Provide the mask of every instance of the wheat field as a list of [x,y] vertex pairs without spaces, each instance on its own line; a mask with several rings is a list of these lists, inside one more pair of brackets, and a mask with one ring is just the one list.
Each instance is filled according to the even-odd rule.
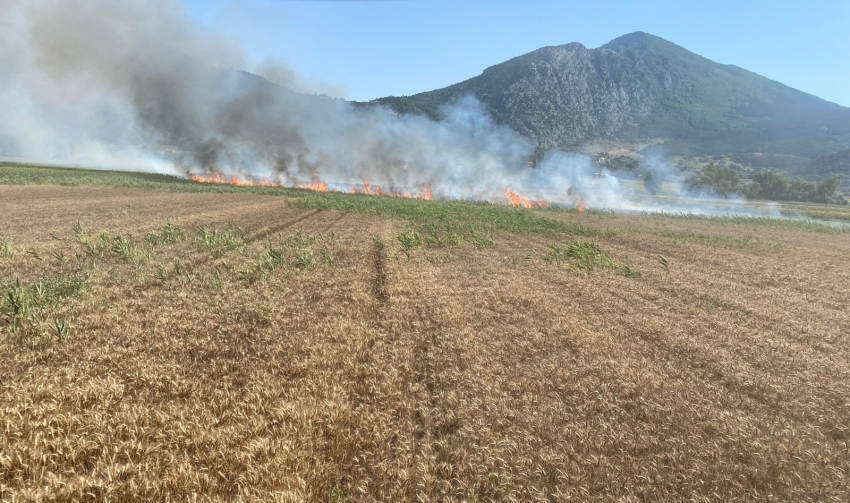
[[434,202],[398,202],[391,210],[368,210],[376,197],[342,195],[330,200],[251,193],[200,193],[90,186],[0,185],[0,285],[3,289],[0,352],[0,499],[4,501],[839,501],[850,501],[850,235],[845,228],[779,221],[499,208]]

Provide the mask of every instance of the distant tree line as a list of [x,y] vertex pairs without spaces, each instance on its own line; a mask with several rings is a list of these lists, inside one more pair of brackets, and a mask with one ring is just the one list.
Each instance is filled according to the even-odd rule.
[[717,194],[727,197],[734,194],[741,195],[749,199],[763,199],[779,201],[795,201],[845,205],[849,202],[846,197],[839,192],[840,181],[834,174],[819,182],[806,181],[801,178],[792,179],[784,175],[770,171],[763,171],[753,176],[751,180],[744,182],[738,174],[730,168],[710,163],[702,171],[691,178],[688,184],[690,189],[697,192],[708,192]]

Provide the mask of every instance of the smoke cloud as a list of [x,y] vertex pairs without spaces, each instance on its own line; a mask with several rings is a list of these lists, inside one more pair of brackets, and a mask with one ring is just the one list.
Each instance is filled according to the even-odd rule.
[[556,203],[638,211],[653,210],[705,212],[705,208],[685,208],[624,191],[615,177],[601,172],[584,156],[553,151],[535,169],[526,166],[535,148],[526,139],[492,121],[482,104],[470,96],[444,108],[439,122],[419,116],[398,116],[387,108],[356,105],[343,100],[308,94],[310,85],[282,63],[267,62],[253,70],[270,80],[234,69],[244,68],[247,61],[239,47],[194,24],[177,0],[0,0],[0,68],[0,158],[165,172],[233,175],[248,179],[266,178],[289,185],[302,184],[318,179],[341,186],[368,181],[387,190],[417,191],[428,185],[437,197],[491,199],[503,197],[505,188]]

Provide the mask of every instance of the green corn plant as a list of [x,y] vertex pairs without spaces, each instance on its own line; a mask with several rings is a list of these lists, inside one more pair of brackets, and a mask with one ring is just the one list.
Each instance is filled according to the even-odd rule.
[[609,253],[601,250],[596,243],[590,242],[584,242],[572,241],[566,251],[566,256],[574,260],[573,267],[592,273],[595,267],[610,268],[614,266]]
[[67,321],[58,319],[54,322],[53,326],[54,334],[56,337],[58,342],[62,343],[67,339],[69,334],[70,326]]
[[47,294],[47,288],[44,281],[39,281],[33,286],[33,291],[35,299],[40,302],[46,298]]
[[220,271],[216,270],[215,273],[212,278],[212,283],[216,290],[222,291],[222,280]]
[[161,231],[162,239],[167,244],[172,244],[186,239],[186,235],[182,227],[178,224],[173,223],[170,219],[167,219]]
[[75,235],[79,238],[81,238],[87,234],[87,231],[82,221],[76,221],[73,226],[73,230]]
[[83,252],[90,257],[94,259],[98,259],[102,260],[105,254],[104,249],[99,247],[86,238],[82,240]]
[[263,264],[269,271],[273,271],[279,267],[284,266],[287,260],[283,250],[276,248],[271,244],[269,242],[266,247],[262,256]]
[[65,252],[61,250],[53,253],[53,256],[59,263],[64,265],[67,261],[68,260],[64,253]]
[[296,260],[296,264],[298,268],[302,269],[306,269],[312,267],[315,259],[313,250],[310,248],[304,248],[297,251],[295,256]]
[[565,252],[559,247],[553,243],[549,245],[549,250],[544,257],[544,261],[551,263],[555,262],[559,262],[565,257]]
[[131,240],[129,236],[125,237],[119,235],[115,235],[112,240],[112,251],[124,261],[131,261],[133,254],[133,248]]
[[493,246],[494,242],[490,235],[483,233],[479,233],[477,232],[472,235],[471,240],[473,244],[476,248],[481,249]]
[[451,260],[451,255],[447,253],[441,254],[430,255],[430,257],[427,253],[423,253],[427,261],[432,264],[437,265],[445,264]]
[[409,259],[410,255],[409,252],[414,249],[419,248],[423,246],[423,240],[421,234],[417,231],[413,229],[409,229],[404,232],[399,234],[397,238],[401,246],[402,251]]
[[323,261],[328,265],[333,266],[336,260],[336,255],[325,245],[320,251],[320,255]]
[[146,240],[150,246],[154,247],[159,246],[175,244],[186,239],[186,234],[184,230],[180,225],[175,223],[168,219],[162,228],[147,235]]
[[619,274],[628,278],[632,278],[636,279],[641,277],[641,273],[627,262],[620,265],[618,271]]
[[18,333],[23,325],[27,321],[29,314],[29,310],[30,300],[26,290],[22,285],[19,278],[16,278],[15,282],[6,293],[6,316],[10,324],[13,333]]

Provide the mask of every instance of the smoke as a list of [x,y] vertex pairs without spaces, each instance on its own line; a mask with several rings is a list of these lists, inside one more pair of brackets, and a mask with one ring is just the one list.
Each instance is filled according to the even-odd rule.
[[660,203],[622,189],[616,177],[598,171],[585,156],[554,151],[548,153],[536,169],[526,166],[535,148],[515,132],[492,121],[482,104],[470,96],[442,109],[440,122],[419,116],[398,116],[387,108],[356,105],[343,100],[308,94],[313,88],[283,63],[267,62],[252,70],[270,80],[234,69],[246,67],[246,59],[240,47],[193,23],[177,0],[0,0],[0,68],[0,158],[167,172],[234,175],[243,178],[268,178],[289,185],[306,183],[318,178],[342,186],[366,180],[387,190],[417,191],[428,185],[437,197],[491,199],[501,196],[506,188],[557,203],[636,211],[655,210]]

